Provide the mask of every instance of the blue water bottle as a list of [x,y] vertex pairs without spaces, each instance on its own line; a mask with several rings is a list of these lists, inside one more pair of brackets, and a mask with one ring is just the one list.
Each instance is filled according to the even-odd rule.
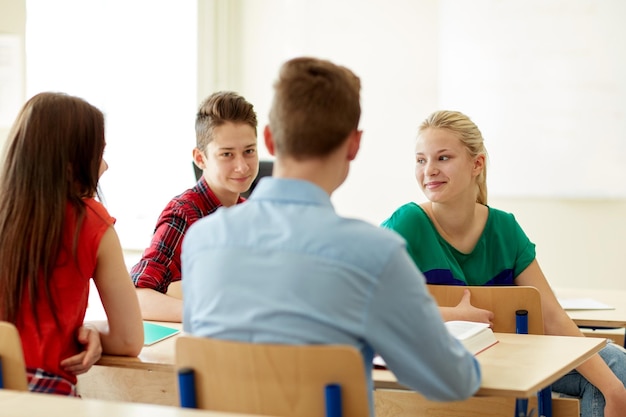
[[526,310],[521,309],[516,311],[516,333],[519,334],[528,334],[528,311]]

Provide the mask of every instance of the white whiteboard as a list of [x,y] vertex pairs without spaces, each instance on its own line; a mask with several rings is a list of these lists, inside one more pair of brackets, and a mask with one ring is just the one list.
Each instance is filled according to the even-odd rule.
[[508,196],[610,197],[626,197],[626,2],[619,0],[472,0],[442,0],[440,4],[440,26],[439,87],[440,107],[459,110],[469,115],[481,127],[490,157],[488,181],[490,194]]

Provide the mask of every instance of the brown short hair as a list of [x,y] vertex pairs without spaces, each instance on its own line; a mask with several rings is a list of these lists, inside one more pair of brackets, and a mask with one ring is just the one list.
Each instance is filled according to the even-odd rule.
[[221,91],[212,94],[203,101],[199,108],[196,118],[195,128],[196,132],[196,145],[199,150],[204,151],[206,147],[213,139],[213,130],[217,127],[229,122],[236,123],[245,123],[253,128],[256,136],[257,132],[257,116],[252,104],[248,102],[245,98],[231,91]]
[[360,79],[346,67],[336,65],[326,60],[304,57],[290,60],[283,64],[280,70],[278,79],[274,84],[275,93],[269,116],[269,123],[276,149],[277,154],[299,159],[325,156],[337,149],[358,126],[361,112],[360,103]]

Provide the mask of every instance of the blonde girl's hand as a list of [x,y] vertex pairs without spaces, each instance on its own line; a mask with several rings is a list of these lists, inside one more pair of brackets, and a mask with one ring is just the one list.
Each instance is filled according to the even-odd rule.
[[477,322],[488,323],[492,327],[493,325],[494,313],[488,310],[477,308],[471,304],[471,293],[469,289],[464,289],[463,297],[457,306],[454,307],[456,319]]

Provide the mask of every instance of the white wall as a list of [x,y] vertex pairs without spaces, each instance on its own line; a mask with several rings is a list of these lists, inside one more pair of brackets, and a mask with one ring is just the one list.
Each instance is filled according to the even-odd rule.
[[491,204],[495,207],[514,213],[518,221],[529,237],[536,245],[537,259],[545,275],[553,287],[591,288],[604,288],[626,290],[625,259],[624,253],[626,246],[626,201],[607,199],[567,199],[532,197],[499,197],[491,199]]
[[25,0],[0,0],[0,150],[9,131],[12,121],[17,114],[24,98],[24,77],[25,59],[24,42],[26,14]]
[[[137,90],[110,91],[111,99],[121,97],[133,106],[158,103],[162,109],[151,118],[136,118],[140,126],[159,124],[170,110],[184,106],[192,115],[199,100],[216,89],[237,89],[256,105],[261,124],[265,124],[272,92],[271,86],[281,62],[296,55],[308,54],[327,58],[352,68],[363,80],[363,146],[347,182],[332,197],[339,213],[378,223],[404,202],[424,199],[414,181],[412,149],[417,124],[432,111],[442,107],[454,107],[474,117],[484,132],[491,158],[489,177],[492,205],[513,212],[537,246],[539,260],[552,284],[582,287],[626,288],[626,280],[621,278],[622,248],[626,243],[626,165],[622,164],[624,150],[626,95],[624,91],[626,50],[619,45],[626,36],[626,2],[619,0],[386,0],[320,0],[315,2],[290,0],[198,0],[198,88],[196,94],[185,93],[171,100],[165,94],[176,88],[183,76],[161,70],[157,59],[151,67],[158,77],[144,80],[137,76]],[[174,186],[142,188],[153,176],[190,185],[192,177],[189,154],[194,135],[186,124],[179,135],[171,133],[171,146],[155,146],[152,133],[140,131],[109,138],[110,150],[121,149],[121,163],[113,165],[109,174],[118,176],[119,193],[111,193],[111,182],[104,190],[113,213],[123,224],[142,223],[140,234],[121,234],[124,247],[131,249],[147,245],[154,219],[128,218],[127,213],[136,206],[153,214],[173,195]],[[150,32],[167,56],[173,56],[171,24],[180,16],[172,12],[169,18],[160,16],[158,28],[139,19],[132,25],[143,25],[141,42],[150,42]],[[25,23],[25,18],[12,0],[0,0],[0,32],[7,30],[7,21]],[[110,28],[130,28],[129,22],[111,17]],[[178,170],[165,165],[167,158],[176,159]],[[138,57],[130,57],[133,66],[142,64]],[[126,74],[123,66],[109,76]],[[122,154],[129,148],[141,150]]]
[[620,277],[626,228],[626,140],[626,51],[621,45],[626,36],[626,2],[614,0],[599,2],[591,0],[467,0],[390,1],[326,0],[312,2],[240,0],[239,7],[240,21],[242,92],[255,103],[264,123],[271,98],[271,84],[282,61],[298,55],[316,55],[349,66],[363,79],[363,146],[348,180],[332,198],[340,213],[379,223],[401,204],[411,200],[424,200],[413,178],[413,142],[418,123],[434,110],[444,108],[458,109],[473,117],[483,131],[490,154],[489,179],[491,205],[513,212],[537,246],[538,259],[553,286],[626,288],[626,281]]
[[332,197],[337,209],[341,213],[378,223],[409,198],[415,198],[418,191],[412,176],[413,168],[412,144],[418,120],[438,106],[438,65],[439,12],[438,1],[391,0],[387,2],[350,0],[322,0],[314,2],[274,0],[265,1],[243,0],[240,10],[241,17],[242,43],[241,55],[243,79],[241,89],[257,106],[262,124],[266,123],[272,92],[272,85],[281,62],[298,55],[310,55],[328,59],[351,68],[362,80],[362,111],[361,127],[364,131],[361,150],[347,181]]
[[471,0],[442,0],[441,4],[440,81],[440,106],[460,109],[473,117],[482,130],[492,157],[490,191],[497,195],[584,198],[626,198],[626,168],[623,163],[626,153],[626,58],[623,42],[626,37],[626,2],[619,0]]
[[422,198],[412,179],[413,165],[412,146],[418,124],[432,111],[442,108],[460,110],[474,119],[483,132],[490,155],[489,184],[491,196],[516,197],[620,199],[626,197],[626,140],[626,54],[621,41],[626,38],[626,2],[619,0],[596,1],[592,0],[429,0],[425,1],[393,0],[386,1],[324,0],[313,2],[240,0],[241,89],[257,106],[264,119],[271,97],[271,84],[281,62],[297,55],[316,55],[350,66],[363,81],[363,148],[348,181],[333,198],[341,212],[378,223],[403,201]]

